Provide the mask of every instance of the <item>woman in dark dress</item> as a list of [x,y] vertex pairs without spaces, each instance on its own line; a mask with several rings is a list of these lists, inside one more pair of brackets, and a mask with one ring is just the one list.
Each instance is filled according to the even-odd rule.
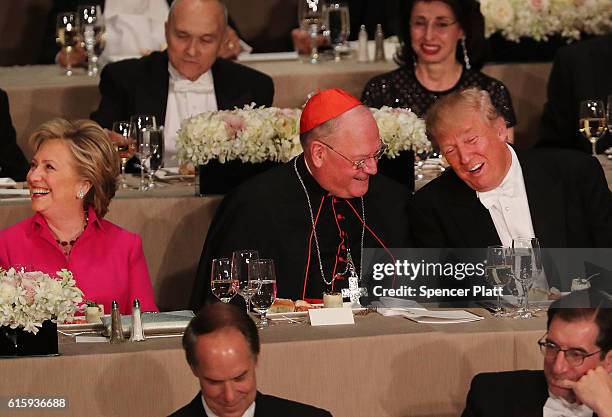
[[484,18],[480,11],[480,4],[475,0],[406,0],[401,3],[401,12],[400,34],[403,44],[403,49],[399,58],[404,64],[396,70],[375,77],[368,82],[362,95],[362,100],[367,106],[379,108],[383,106],[409,108],[418,116],[423,117],[431,105],[437,98],[453,91],[470,87],[477,87],[488,91],[496,108],[504,117],[509,128],[509,141],[513,142],[513,130],[516,120],[509,91],[503,83],[480,72],[484,62],[485,43],[484,34]]

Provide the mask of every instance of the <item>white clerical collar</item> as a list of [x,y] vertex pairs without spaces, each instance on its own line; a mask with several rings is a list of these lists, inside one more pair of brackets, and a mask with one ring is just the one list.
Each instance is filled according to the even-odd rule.
[[[251,404],[243,414],[241,417],[254,417],[256,404],[254,400]],[[203,395],[201,395],[201,398],[204,409],[206,413],[207,417],[218,417],[208,406],[205,400]]]
[[492,205],[493,206],[500,196],[504,196],[511,197],[515,196],[515,188],[518,183],[523,181],[522,170],[515,152],[511,146],[507,145],[508,148],[511,154],[511,164],[508,171],[500,184],[495,188],[489,191],[483,192],[476,191],[477,197],[488,210]]
[[173,66],[169,61],[168,66],[168,71],[170,76],[169,83],[174,92],[184,92],[207,93],[214,93],[214,84],[212,72],[210,69],[199,77],[196,81],[192,81],[182,76]]
[[564,399],[549,392],[549,396],[543,408],[543,417],[593,417],[593,412],[590,408],[583,404],[579,405],[576,403],[571,403]]

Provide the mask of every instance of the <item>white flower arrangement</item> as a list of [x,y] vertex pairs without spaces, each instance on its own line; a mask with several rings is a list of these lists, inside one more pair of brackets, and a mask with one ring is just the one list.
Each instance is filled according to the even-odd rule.
[[480,0],[481,11],[485,18],[485,33],[487,37],[494,33],[498,32],[508,40],[517,41],[522,37],[529,37],[538,41],[547,40],[549,36],[557,34],[569,39],[580,39],[581,33],[600,35],[612,31],[612,1],[608,0]]
[[[237,159],[242,161],[255,163],[267,161],[285,162],[302,152],[299,137],[299,122],[301,113],[300,109],[256,108],[252,104],[240,109],[211,112],[205,112],[184,120],[178,132],[177,141],[177,157],[180,163],[190,162],[201,165],[215,159],[222,163]],[[409,110],[384,107],[380,109],[371,109],[379,127],[381,139],[390,146],[386,156],[393,159],[399,151],[413,149],[419,152],[430,149],[430,144],[426,137],[424,121]]]
[[53,278],[46,274],[39,271],[35,272],[28,272],[11,268],[7,270],[0,269],[0,326],[8,326],[13,329],[21,327],[26,331],[36,334],[44,321],[49,320],[62,322],[74,320],[74,314],[79,308],[83,294],[76,284],[71,272],[65,269],[57,272],[57,278]]

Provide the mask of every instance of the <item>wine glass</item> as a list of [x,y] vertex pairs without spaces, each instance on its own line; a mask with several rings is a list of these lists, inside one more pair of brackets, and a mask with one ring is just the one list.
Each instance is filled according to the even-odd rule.
[[213,259],[211,273],[211,283],[212,293],[222,302],[227,303],[234,297],[237,292],[239,285],[237,281],[231,277],[231,260],[228,258],[220,258],[218,259]]
[[585,138],[591,142],[592,150],[592,156],[596,156],[596,143],[606,131],[606,121],[603,102],[600,100],[585,100],[580,103],[579,120],[579,130]]
[[341,53],[347,50],[347,41],[350,34],[350,30],[349,7],[344,3],[337,3],[335,2],[328,5],[325,10],[325,26],[329,32],[330,42],[332,46],[334,54],[334,61],[339,62],[341,59]]
[[151,154],[150,139],[150,130],[157,128],[155,116],[149,115],[135,115],[130,118],[130,131],[129,136],[134,139],[137,146],[135,155],[139,158],[141,171],[141,182],[139,190],[144,191],[148,190],[148,185],[145,181],[144,172],[146,163]]
[[249,281],[248,266],[251,261],[260,259],[257,251],[253,250],[240,250],[238,251],[234,251],[232,255],[232,277],[239,282],[239,294],[245,299],[247,314],[250,314],[250,300],[254,293],[258,290],[257,281]]
[[76,14],[72,12],[62,13],[58,14],[56,29],[56,37],[57,43],[61,46],[65,53],[66,57],[66,62],[65,75],[69,76],[73,75],[70,57],[70,55],[77,43],[78,37],[78,27]]
[[105,22],[99,5],[83,5],[78,8],[77,15],[81,38],[84,47],[87,53],[88,59],[88,68],[87,75],[92,76],[97,74],[99,70],[98,65],[98,59],[105,45]]
[[249,262],[248,271],[249,280],[252,284],[257,286],[257,291],[255,291],[251,299],[251,302],[258,313],[260,313],[260,321],[257,327],[261,329],[269,326],[266,316],[268,310],[276,298],[276,279],[273,259],[261,259],[255,260]]
[[533,313],[529,310],[529,291],[535,279],[542,271],[541,255],[539,242],[537,238],[527,238],[520,237],[513,239],[512,246],[513,267],[512,271],[515,279],[520,285],[518,289],[519,301],[520,306],[515,314],[515,318],[528,319],[534,317]]
[[113,123],[112,132],[118,134],[113,137],[113,142],[121,161],[121,173],[120,188],[125,189],[129,188],[125,175],[125,169],[128,160],[133,157],[136,151],[136,141],[130,137],[130,123],[127,121],[118,121]]
[[486,274],[485,278],[488,283],[496,289],[497,297],[497,304],[493,315],[497,317],[504,317],[506,314],[501,306],[501,293],[503,289],[509,282],[512,276],[512,255],[510,248],[502,246],[489,246],[487,249],[487,262],[485,270]]
[[324,28],[323,21],[324,17],[323,12],[325,0],[300,0],[298,4],[298,20],[300,23],[300,28],[308,32],[310,37],[311,47],[309,62],[316,65],[320,59],[318,48],[318,38]]
[[149,178],[148,189],[152,189],[161,186],[155,182],[155,175],[158,169],[163,166],[164,150],[164,136],[163,125],[158,128],[151,128],[149,131],[149,138],[150,154],[148,162],[149,162]]

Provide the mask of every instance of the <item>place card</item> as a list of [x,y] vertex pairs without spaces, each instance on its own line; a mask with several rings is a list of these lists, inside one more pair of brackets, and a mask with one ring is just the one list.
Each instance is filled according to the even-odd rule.
[[311,325],[314,326],[340,325],[345,324],[354,324],[354,318],[352,309],[348,308],[324,308],[322,309],[309,309],[308,311]]

